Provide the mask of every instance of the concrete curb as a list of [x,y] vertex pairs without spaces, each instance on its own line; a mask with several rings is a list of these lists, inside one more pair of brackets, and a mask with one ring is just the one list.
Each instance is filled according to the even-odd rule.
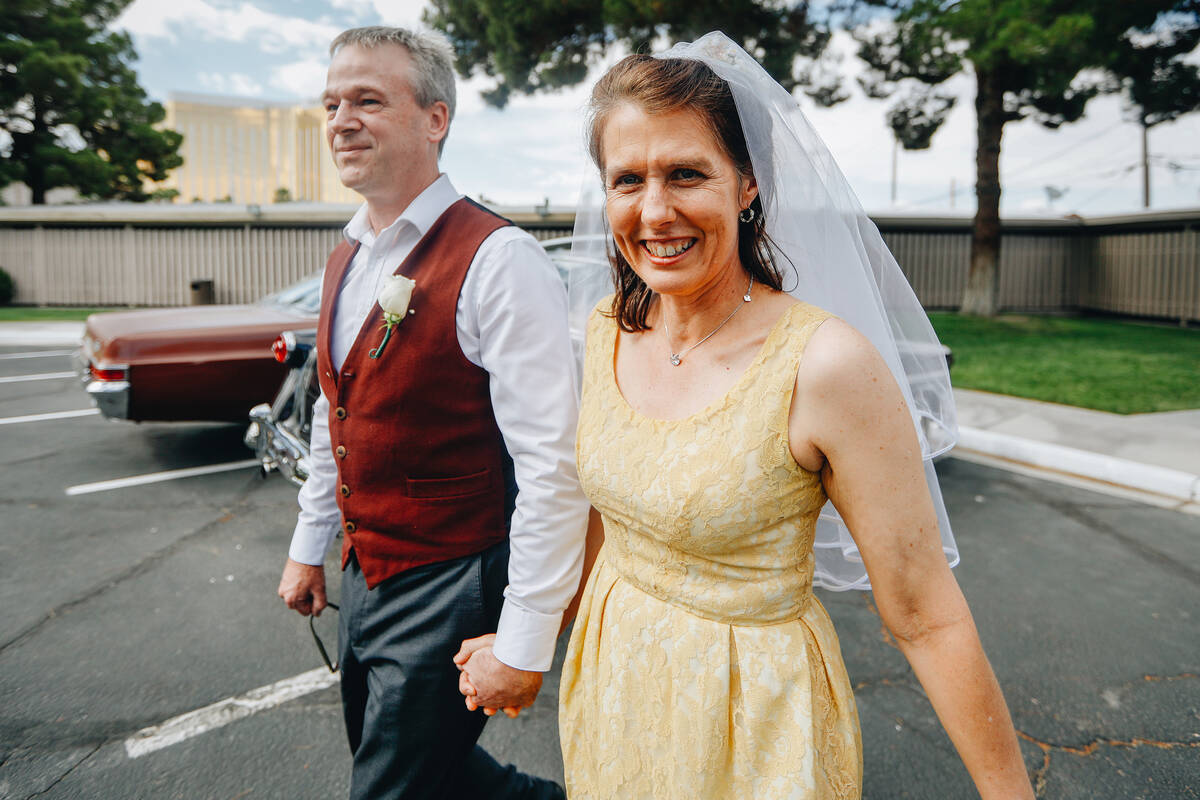
[[84,322],[2,322],[0,326],[0,346],[27,346],[31,345],[68,346],[78,345],[84,333]]
[[1169,497],[1184,503],[1200,503],[1200,475],[1163,467],[1150,465],[1051,443],[1037,441],[975,428],[960,427],[957,449],[983,454],[1042,469],[1050,470],[1147,493]]

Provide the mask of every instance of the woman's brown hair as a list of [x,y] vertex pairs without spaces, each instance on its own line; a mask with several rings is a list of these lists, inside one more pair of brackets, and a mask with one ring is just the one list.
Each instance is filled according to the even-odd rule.
[[[748,148],[732,94],[727,83],[702,62],[689,59],[661,59],[646,55],[630,55],[614,65],[594,86],[589,105],[588,149],[592,159],[603,175],[604,169],[601,146],[603,132],[612,111],[622,104],[632,104],[651,114],[688,110],[698,114],[710,128],[716,140],[743,176],[753,176]],[[622,330],[630,332],[647,330],[646,320],[653,294],[619,251],[610,258],[616,291],[611,313]],[[782,278],[771,257],[760,195],[749,205],[754,212],[751,222],[738,222],[738,254],[742,267],[758,282],[777,290],[782,289]]]

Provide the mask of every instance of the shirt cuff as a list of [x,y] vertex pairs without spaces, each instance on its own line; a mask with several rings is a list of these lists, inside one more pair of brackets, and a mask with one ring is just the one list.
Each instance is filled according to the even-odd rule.
[[552,665],[557,638],[562,619],[562,612],[551,614],[540,613],[521,606],[507,599],[502,608],[492,652],[500,662],[516,669],[543,672],[549,671]]
[[299,523],[293,535],[288,554],[290,559],[299,563],[316,566],[324,564],[326,552],[338,529],[336,525],[327,527]]

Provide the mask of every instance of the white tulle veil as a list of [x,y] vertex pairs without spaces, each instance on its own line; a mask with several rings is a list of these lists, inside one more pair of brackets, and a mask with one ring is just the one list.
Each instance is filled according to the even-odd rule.
[[[937,514],[944,552],[953,567],[958,561],[958,554],[931,459],[951,449],[957,440],[956,414],[944,352],[917,298],[872,221],[868,218],[829,151],[802,113],[796,100],[745,51],[722,33],[712,32],[691,43],[679,43],[657,57],[700,60],[730,85],[747,142],[776,265],[783,276],[783,287],[795,297],[832,312],[869,338],[888,364],[908,404],[921,445],[927,481]],[[603,190],[598,174],[585,179],[576,219],[569,283],[572,335],[580,353],[588,314],[599,299],[614,290],[608,260],[614,246],[605,219]],[[871,588],[858,550],[838,512],[827,502],[816,527],[814,584],[835,590]]]

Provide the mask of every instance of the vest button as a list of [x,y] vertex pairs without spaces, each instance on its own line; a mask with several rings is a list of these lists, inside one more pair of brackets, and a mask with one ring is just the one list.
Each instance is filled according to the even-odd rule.
[[342,484],[340,488],[340,492],[343,497],[348,497],[351,493],[350,487],[346,484]]
[[349,534],[353,534],[356,530],[356,524],[352,521],[346,521],[344,524],[344,528],[345,532]]
[[335,449],[335,454],[340,458],[345,458],[347,451],[344,445],[340,445]]
[[334,412],[334,416],[339,420],[344,420],[347,415],[346,411],[344,407],[337,407]]

